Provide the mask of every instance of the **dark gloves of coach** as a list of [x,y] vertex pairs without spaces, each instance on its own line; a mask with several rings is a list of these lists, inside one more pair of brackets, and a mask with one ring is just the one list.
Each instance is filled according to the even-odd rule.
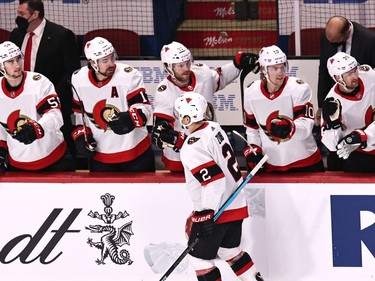
[[241,70],[244,69],[252,71],[255,73],[258,73],[260,68],[260,66],[258,60],[259,56],[251,53],[245,53],[241,51],[239,53],[238,51],[234,57],[233,62],[236,67]]
[[155,125],[152,130],[151,134],[152,142],[160,148],[163,149],[166,147],[171,147],[176,152],[178,152],[181,148],[184,142],[185,138],[185,134],[182,132],[178,132],[173,130],[170,124],[166,121],[162,121],[162,122]]
[[5,149],[6,148],[0,147],[0,173],[4,173],[7,169],[6,159],[7,155],[7,150]]
[[339,158],[347,159],[349,157],[350,153],[359,148],[363,149],[367,147],[367,136],[365,132],[361,130],[355,130],[340,140],[340,141],[337,146],[337,154]]
[[[252,144],[250,149],[250,147],[245,148],[243,152],[244,154],[247,165],[247,168],[249,172],[253,170],[254,168],[260,161],[263,157],[263,153],[262,149],[258,146],[254,144]],[[259,169],[258,173],[263,172],[265,171],[265,167],[263,166]]]
[[133,108],[132,108],[128,110],[129,111],[119,113],[108,122],[107,125],[115,134],[121,135],[129,133],[135,129],[133,128],[137,128],[145,126],[147,121],[145,114],[143,113],[141,109]]
[[41,125],[37,122],[33,120],[28,120],[27,122],[20,126],[16,128],[14,132],[12,137],[23,143],[27,145],[30,144],[36,140],[42,138],[44,135],[44,130]]
[[93,136],[91,129],[86,127],[81,126],[77,126],[73,131],[71,135],[75,143],[76,155],[77,158],[92,158],[95,154],[95,149],[97,145]]
[[211,208],[207,210],[199,211],[195,211],[193,215],[192,216],[192,223],[191,234],[189,235],[196,235],[196,237],[201,238],[206,238],[213,234],[215,225],[213,218],[214,216],[214,212]]
[[340,101],[332,97],[328,97],[330,98],[325,99],[322,107],[322,116],[325,122],[324,130],[335,129],[340,128],[342,124],[341,121],[341,117],[342,107]]

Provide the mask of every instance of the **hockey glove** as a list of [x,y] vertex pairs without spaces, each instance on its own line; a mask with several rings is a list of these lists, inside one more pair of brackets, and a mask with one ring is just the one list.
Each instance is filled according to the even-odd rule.
[[341,117],[342,107],[340,101],[336,99],[336,101],[333,97],[329,97],[324,101],[322,109],[322,114],[323,118],[326,123],[325,127],[323,128],[326,130],[332,129],[336,129],[340,128],[342,124],[341,121]]
[[367,136],[365,132],[361,130],[354,130],[354,131],[347,135],[342,139],[340,141],[337,146],[337,154],[339,158],[347,159],[349,157],[350,153],[359,148],[363,149],[367,147]]
[[239,69],[241,70],[244,69],[252,71],[255,73],[258,73],[260,68],[258,60],[259,57],[257,55],[250,53],[245,53],[241,51],[242,52],[237,52],[233,60],[234,65]]
[[293,121],[289,118],[275,118],[271,120],[270,129],[270,133],[273,138],[277,141],[290,139],[293,134],[294,134],[295,126]]
[[78,127],[74,129],[71,135],[75,143],[76,155],[77,158],[92,158],[95,154],[95,149],[97,145],[93,136],[91,129],[87,127],[79,126]]
[[194,235],[199,238],[203,238],[203,239],[208,237],[214,233],[214,230],[215,224],[213,220],[214,215],[214,211],[210,209],[209,210],[197,211],[195,211],[192,217],[192,226],[190,235]]
[[40,124],[33,120],[28,120],[27,122],[20,126],[16,128],[14,132],[12,137],[17,140],[27,145],[30,144],[36,140],[42,138],[44,135],[44,130]]
[[7,150],[6,149],[2,147],[1,149],[0,147],[0,173],[4,173],[7,169],[6,158],[7,154]]
[[121,135],[129,133],[135,129],[133,128],[139,128],[145,126],[147,121],[145,114],[143,113],[141,109],[133,108],[132,108],[125,112],[121,112],[110,121],[107,124],[108,127],[112,129],[115,134]]
[[160,123],[154,126],[154,127],[151,134],[152,140],[152,142],[158,146],[159,148],[163,149],[166,147],[172,147],[175,152],[179,152],[184,142],[185,138],[185,133],[181,132],[174,131],[170,125],[167,121],[164,121]]
[[[249,172],[253,170],[254,168],[260,161],[263,157],[262,149],[259,146],[252,144],[252,149],[249,147],[245,148],[243,152],[244,154],[247,165],[247,168]],[[264,172],[265,171],[265,167],[263,166],[259,169],[258,173]]]

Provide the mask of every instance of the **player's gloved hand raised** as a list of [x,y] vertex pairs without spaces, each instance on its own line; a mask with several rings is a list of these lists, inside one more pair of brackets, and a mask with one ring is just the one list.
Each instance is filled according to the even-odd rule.
[[270,126],[270,130],[269,132],[274,139],[279,142],[281,140],[289,139],[294,134],[295,128],[294,121],[289,118],[275,118],[271,120]]
[[7,150],[5,148],[1,147],[0,150],[0,173],[2,173],[6,172],[7,168],[6,159],[7,154]]
[[77,158],[92,158],[95,154],[95,149],[97,145],[90,128],[81,126],[77,126],[73,131],[71,134],[73,139],[75,143],[76,155]]
[[343,138],[342,138],[336,147],[337,148],[337,152],[336,152],[339,158],[347,159],[351,153],[355,150],[359,148],[363,149],[367,147],[367,136],[365,132],[361,130],[355,130]]
[[[252,148],[249,147],[245,148],[243,152],[244,154],[247,165],[247,168],[249,172],[254,169],[254,168],[260,161],[263,157],[263,153],[262,149],[258,146],[254,144],[251,144]],[[258,173],[264,172],[265,170],[265,166],[263,166],[259,169]]]
[[342,107],[340,101],[332,97],[328,97],[330,98],[325,99],[322,109],[322,116],[326,124],[325,125],[324,129],[328,130],[331,129],[335,129],[340,128],[342,124],[341,121],[341,117]]
[[147,121],[145,114],[143,113],[141,109],[133,108],[132,108],[125,112],[121,112],[112,118],[112,120],[107,123],[107,126],[116,134],[121,135],[129,133],[134,130],[134,128],[144,127]]
[[193,215],[192,216],[192,223],[191,234],[189,235],[194,235],[199,238],[206,238],[213,234],[215,225],[213,218],[214,216],[214,211],[210,209],[206,210],[200,211],[195,211]]
[[27,145],[30,144],[36,140],[42,138],[44,135],[44,130],[41,125],[37,122],[33,120],[28,120],[27,122],[22,125],[18,127],[17,127],[12,136],[15,139]]
[[163,149],[166,147],[171,147],[176,152],[178,152],[181,148],[184,142],[185,138],[185,133],[181,132],[174,131],[170,124],[166,121],[162,121],[164,122],[159,123],[153,127],[151,134],[152,142],[158,146],[159,148]]
[[258,73],[260,68],[260,66],[258,60],[258,55],[250,53],[246,53],[241,51],[239,53],[238,51],[234,57],[233,62],[236,67],[241,70],[244,69],[252,71],[255,73]]

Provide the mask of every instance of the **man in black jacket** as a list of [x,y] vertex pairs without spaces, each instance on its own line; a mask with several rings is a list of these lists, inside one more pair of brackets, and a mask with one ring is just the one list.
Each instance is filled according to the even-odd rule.
[[318,105],[320,110],[327,94],[334,84],[333,80],[330,76],[327,69],[327,60],[339,51],[345,52],[356,58],[359,64],[367,64],[374,68],[375,66],[375,32],[362,26],[355,22],[350,21],[344,17],[340,16],[333,16],[328,20],[325,31],[322,34],[320,42],[320,60],[318,86]]

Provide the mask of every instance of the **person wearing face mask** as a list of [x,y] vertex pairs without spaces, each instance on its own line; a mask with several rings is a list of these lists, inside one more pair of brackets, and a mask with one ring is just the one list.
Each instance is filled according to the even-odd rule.
[[328,72],[327,63],[328,58],[340,51],[347,53],[356,58],[359,64],[367,64],[374,68],[375,66],[375,32],[366,28],[361,25],[342,16],[332,16],[327,22],[325,30],[322,34],[320,40],[320,60],[318,82],[318,108],[317,117],[321,117],[321,109],[326,96],[334,84],[334,82]]
[[288,65],[286,56],[279,47],[272,45],[261,49],[259,54],[260,72],[260,80],[255,81],[244,90],[244,125],[246,129],[247,142],[251,145],[243,150],[248,169],[252,170],[262,158],[263,153],[270,156],[264,168],[266,172],[324,172],[324,167],[321,154],[313,137],[312,130],[314,123],[314,109],[311,101],[312,91],[309,85],[299,78],[286,76]]
[[72,95],[71,89],[67,82],[75,70],[80,68],[80,60],[77,46],[75,36],[72,31],[62,26],[52,22],[46,19],[44,13],[44,3],[40,0],[20,0],[17,9],[16,28],[11,32],[10,41],[14,42],[21,50],[25,56],[24,65],[25,70],[38,72],[47,77],[53,84],[60,99],[64,123],[62,130],[70,152],[71,154],[75,155],[75,146],[70,134],[72,127],[71,119]]

